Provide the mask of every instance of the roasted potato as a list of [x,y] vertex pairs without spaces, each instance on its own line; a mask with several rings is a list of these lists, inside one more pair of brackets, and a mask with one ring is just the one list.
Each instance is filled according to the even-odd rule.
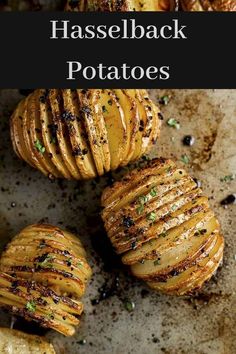
[[91,269],[86,260],[86,254],[84,249],[78,238],[70,233],[53,226],[44,224],[42,225],[32,225],[25,228],[17,235],[13,239],[7,246],[0,259],[0,270],[7,273],[16,275],[17,277],[37,282],[56,291],[60,295],[72,296],[77,299],[84,294],[87,281],[91,276]]
[[183,10],[188,11],[236,11],[236,1],[234,0],[180,0],[181,4]]
[[146,167],[134,170],[112,186],[105,189],[102,196],[102,217],[109,237],[116,252],[122,256],[123,263],[130,266],[131,272],[137,277],[146,281],[151,288],[162,291],[166,293],[179,295],[190,294],[201,287],[203,283],[211,277],[222,260],[224,244],[224,240],[221,234],[219,223],[210,207],[207,199],[191,177],[183,169],[179,169],[171,160],[161,159],[155,159],[148,162]]
[[33,354],[31,353],[38,354],[56,354],[56,353],[51,343],[50,345],[46,340],[39,336],[35,335],[26,334],[20,331],[12,329],[4,328],[0,328],[0,353],[3,354]]
[[68,11],[106,11],[110,12],[115,11],[172,11],[178,9],[178,0],[86,0],[72,1],[68,0],[65,9]]
[[37,322],[40,326],[53,329],[67,336],[70,336],[74,334],[75,330],[74,326],[79,325],[79,320],[77,316],[81,315],[83,308],[82,303],[76,300],[72,300],[71,298],[59,295],[51,289],[40,284],[34,281],[29,281],[14,277],[4,272],[0,272],[0,306],[11,312],[13,314],[23,317],[27,320]]
[[72,234],[50,225],[39,225],[30,225],[13,238],[13,239],[7,246],[0,259],[0,305],[15,314],[23,317],[28,320],[32,320],[37,322],[42,326],[56,330],[66,335],[73,335],[75,326],[79,324],[79,320],[76,316],[80,315],[83,310],[83,304],[78,300],[84,293],[87,281],[91,275],[91,269],[86,260],[86,253],[80,241]]
[[50,90],[37,90],[21,101],[11,118],[11,136],[14,149],[18,156],[32,166],[51,178],[82,179],[90,179],[115,169],[137,159],[143,154],[148,152],[159,136],[160,130],[161,116],[158,108],[150,99],[146,90],[103,90],[95,89],[87,90],[54,89]]

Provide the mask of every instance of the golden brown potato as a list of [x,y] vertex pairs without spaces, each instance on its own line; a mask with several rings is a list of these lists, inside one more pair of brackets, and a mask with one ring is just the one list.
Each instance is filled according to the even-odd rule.
[[14,277],[4,272],[0,272],[0,306],[18,316],[23,317],[27,320],[37,322],[40,326],[53,329],[67,336],[70,336],[74,334],[75,330],[74,326],[78,326],[79,322],[78,316],[82,314],[83,308],[82,303],[76,300],[72,300],[71,298],[59,295],[51,289],[33,281],[29,281]]
[[11,118],[11,136],[14,149],[19,157],[51,178],[82,179],[90,179],[103,174],[120,166],[124,166],[148,152],[160,134],[161,117],[159,109],[150,99],[146,90],[105,90],[95,89],[87,90],[54,89],[50,90],[37,90],[21,101]]
[[167,293],[180,295],[189,294],[201,287],[203,283],[211,277],[222,260],[223,254],[224,241],[221,235],[219,223],[210,207],[207,199],[191,177],[182,169],[177,168],[173,161],[162,159],[156,159],[148,162],[146,167],[134,170],[112,186],[105,189],[102,196],[102,217],[109,237],[117,253],[122,255],[122,261],[125,265],[129,265],[132,273],[136,276],[146,281],[151,288]]
[[7,246],[0,259],[0,306],[7,308],[12,312],[27,319],[36,321],[41,325],[45,327],[54,329],[66,335],[72,335],[74,332],[74,326],[78,324],[80,320],[74,315],[80,315],[83,310],[83,305],[78,299],[84,294],[87,282],[91,275],[91,269],[86,260],[86,253],[80,241],[72,234],[50,225],[39,225],[28,226],[17,235],[13,239]]
[[178,6],[178,0],[86,0],[72,1],[68,0],[66,6],[65,10],[70,11],[106,11],[110,12],[115,11],[170,11],[177,10]]
[[56,353],[51,343],[50,345],[46,340],[39,336],[27,334],[17,330],[5,328],[0,328],[0,353],[3,354],[33,354],[31,353],[38,354],[56,354]]
[[181,5],[183,9],[183,10],[188,11],[236,11],[236,4],[235,0],[181,0]]

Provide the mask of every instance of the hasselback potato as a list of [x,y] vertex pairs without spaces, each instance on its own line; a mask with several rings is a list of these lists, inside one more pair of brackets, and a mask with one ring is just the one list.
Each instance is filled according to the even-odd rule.
[[178,6],[178,0],[86,0],[72,1],[68,0],[66,6],[66,11],[109,11],[107,12],[116,11],[167,11],[176,10]]
[[236,11],[236,1],[234,0],[181,0],[181,5],[183,10],[188,11]]
[[0,259],[0,306],[4,306],[14,313],[24,317],[29,320],[35,320],[42,326],[54,329],[66,335],[72,335],[74,332],[74,326],[78,324],[80,320],[74,315],[80,315],[84,309],[82,303],[78,300],[84,293],[87,281],[91,275],[91,269],[86,260],[86,254],[84,249],[79,240],[72,234],[50,225],[31,225],[20,232],[7,246]]
[[46,340],[39,336],[27,334],[17,330],[5,328],[0,328],[0,353],[3,354],[56,354],[56,353],[51,343],[50,345]]
[[53,329],[67,336],[73,335],[75,331],[74,326],[79,325],[79,320],[76,316],[82,315],[83,307],[82,303],[76,300],[72,300],[71,298],[59,295],[51,289],[33,281],[29,281],[14,277],[4,272],[0,272],[0,306],[11,312],[13,314],[23,317],[27,320],[37,322],[40,326]]
[[48,176],[53,177],[72,179],[89,179],[103,174],[120,166],[124,166],[148,152],[159,136],[161,117],[158,107],[151,101],[146,90],[101,90],[97,89],[91,90],[71,90],[67,89],[61,90],[54,89],[50,90],[37,90],[21,101],[11,118],[11,136],[14,149],[19,157]]
[[222,259],[223,253],[224,241],[220,231],[219,223],[210,207],[207,199],[191,177],[182,169],[177,168],[174,162],[164,159],[156,159],[148,162],[147,167],[134,170],[112,186],[105,189],[102,196],[102,202],[103,208],[102,215],[108,235],[116,252],[122,256],[122,261],[125,265],[129,265],[132,273],[139,278],[145,280],[150,287],[165,293],[179,295],[190,294],[201,287],[203,283],[211,277],[216,270]]

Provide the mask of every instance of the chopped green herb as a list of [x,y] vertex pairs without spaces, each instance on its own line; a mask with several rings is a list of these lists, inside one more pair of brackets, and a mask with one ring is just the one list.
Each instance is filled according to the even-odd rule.
[[132,312],[135,308],[135,303],[133,301],[127,300],[124,302],[124,306],[125,308],[128,312]]
[[144,210],[144,205],[141,205],[137,207],[136,211],[138,215],[141,215]]
[[169,102],[170,97],[167,95],[162,96],[159,100],[159,103],[165,105],[167,105]]
[[157,193],[156,189],[157,188],[153,187],[150,192],[150,194],[153,198],[154,197],[158,194]]
[[229,174],[231,175],[227,175],[221,178],[220,179],[221,182],[229,182],[235,179],[235,174]]
[[183,155],[182,155],[180,160],[185,164],[188,164],[189,162],[189,157],[185,154]]
[[176,119],[172,118],[170,118],[167,122],[168,125],[177,129],[180,129],[180,124]]
[[151,213],[147,215],[147,219],[153,222],[156,220],[156,213],[155,212],[151,212]]
[[45,150],[45,148],[39,140],[36,140],[35,144],[35,148],[42,154],[44,154]]
[[176,211],[178,207],[175,203],[171,208],[173,210],[171,211]]
[[139,206],[137,207],[136,211],[139,216],[144,210],[144,205],[147,201],[148,203],[148,197],[143,195],[142,195],[138,197]]
[[139,196],[139,203],[143,205],[148,201],[148,197],[146,196]]
[[155,266],[160,265],[160,258],[158,258],[158,259],[154,261],[154,264]]
[[79,267],[83,266],[83,263],[79,261],[77,264],[78,268]]
[[25,306],[27,310],[31,312],[35,312],[36,308],[36,305],[34,301],[30,301],[26,303],[26,306]]
[[53,257],[49,255],[45,255],[47,256],[42,260],[43,261],[37,262],[37,266],[43,268],[52,268],[53,266],[51,262],[49,262],[53,260]]

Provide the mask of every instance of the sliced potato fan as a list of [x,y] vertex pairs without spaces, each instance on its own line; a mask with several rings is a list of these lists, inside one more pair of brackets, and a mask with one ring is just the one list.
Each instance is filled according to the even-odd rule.
[[110,12],[115,11],[169,11],[177,9],[178,1],[176,0],[122,0],[124,1],[116,0],[88,0],[72,1],[68,0],[66,6],[65,10],[70,11],[106,11]]
[[13,277],[8,274],[1,272],[0,275],[0,305],[14,314],[25,318],[26,320],[35,321],[44,327],[53,329],[65,335],[73,335],[75,331],[74,325],[75,326],[79,324],[79,320],[76,316],[80,316],[83,310],[83,305],[79,301],[70,299],[69,297],[60,296],[52,290],[37,283],[20,279]]
[[148,162],[146,167],[134,170],[112,186],[105,189],[102,196],[102,203],[103,207],[102,216],[108,235],[117,253],[121,254],[123,263],[130,266],[131,272],[136,276],[144,280],[154,289],[173,294],[184,295],[200,288],[204,282],[210,278],[222,260],[224,243],[219,224],[213,212],[210,208],[208,200],[194,181],[184,170],[178,169],[172,161],[163,159],[156,159]]
[[[91,277],[91,269],[86,260],[86,253],[79,239],[72,234],[50,225],[41,224],[28,226],[12,239],[12,240],[7,246],[0,259],[0,279],[0,305],[10,309],[14,313],[22,316],[30,320],[35,320],[45,327],[52,328],[66,335],[72,335],[74,332],[74,326],[79,323],[78,319],[73,315],[81,315],[83,307],[78,300],[84,293],[88,279]],[[27,303],[34,303],[35,310],[27,312]],[[31,288],[33,292],[27,293],[27,287]],[[56,312],[52,319],[48,314]],[[13,289],[13,282],[18,285]],[[42,296],[46,298],[41,304]]]
[[148,152],[159,136],[161,122],[158,108],[149,98],[146,90],[103,90],[99,89],[81,90],[59,89],[44,90],[40,89],[33,92],[19,104],[11,118],[11,136],[14,149],[19,157],[51,178],[82,179],[88,179],[100,176],[109,171],[125,165],[139,158],[144,154]]

